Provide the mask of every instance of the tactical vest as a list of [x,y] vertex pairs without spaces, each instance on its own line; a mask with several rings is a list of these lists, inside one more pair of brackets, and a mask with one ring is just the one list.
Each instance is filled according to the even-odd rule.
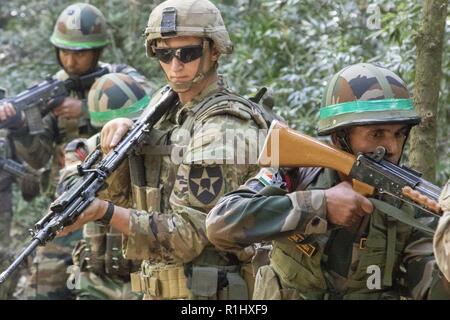
[[[130,158],[130,169],[133,188],[133,198],[137,209],[149,211],[168,212],[170,208],[169,201],[179,166],[169,161],[172,148],[170,137],[176,134],[177,130],[193,133],[195,123],[200,123],[211,117],[222,115],[229,115],[246,120],[253,119],[260,128],[267,129],[271,119],[269,112],[261,110],[261,106],[224,90],[212,94],[200,103],[187,110],[182,108],[176,113],[178,126],[168,120],[160,122],[158,128],[151,131],[149,136]],[[217,251],[212,245],[208,245],[195,260],[187,264],[178,263],[163,252],[159,252],[161,259],[153,261],[144,261],[140,272],[131,275],[132,285],[133,290],[144,292],[147,298],[154,299],[209,299],[217,297],[221,299],[249,299],[248,286],[242,277],[246,269],[242,268],[237,258],[233,255]],[[240,102],[232,104],[228,102]]]
[[[271,265],[278,276],[283,286],[298,290],[300,297],[307,299],[377,299],[400,298],[392,295],[396,288],[396,275],[399,265],[399,258],[405,246],[412,229],[409,225],[403,224],[376,208],[371,215],[367,233],[362,237],[351,242],[339,243],[337,238],[333,238],[333,231],[329,230],[326,234],[306,236],[296,235],[273,242],[273,250],[271,254]],[[333,249],[345,246],[356,246],[359,256],[359,261],[345,283],[347,289],[343,292],[338,292],[333,285],[333,279],[330,273],[330,269],[334,269],[339,257],[333,261],[328,261],[331,255],[336,256],[336,252],[330,250],[330,243],[334,243]],[[316,179],[307,186],[306,190],[325,189],[333,186],[322,171]],[[381,287],[369,289],[367,280],[373,269],[378,267],[381,272]],[[411,217],[415,215],[411,207],[404,206],[401,210]]]

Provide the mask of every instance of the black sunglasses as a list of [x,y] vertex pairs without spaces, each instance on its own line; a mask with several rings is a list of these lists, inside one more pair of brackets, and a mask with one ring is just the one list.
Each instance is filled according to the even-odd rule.
[[199,58],[203,55],[203,45],[192,45],[178,48],[163,48],[153,47],[153,50],[157,58],[164,63],[170,63],[175,56],[179,60],[184,63],[188,63],[195,60]]

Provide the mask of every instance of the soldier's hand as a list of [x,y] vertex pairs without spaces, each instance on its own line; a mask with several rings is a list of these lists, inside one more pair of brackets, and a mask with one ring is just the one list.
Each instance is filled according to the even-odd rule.
[[350,227],[360,222],[361,218],[368,214],[372,213],[374,208],[371,202],[365,197],[354,191],[350,183],[346,182],[342,182],[337,185],[329,189],[325,190],[325,194],[327,207],[327,220],[333,224],[348,227]]
[[65,227],[62,231],[58,233],[58,237],[64,236],[72,232],[81,228],[85,224],[89,222],[94,221],[101,219],[104,215],[108,207],[108,203],[105,201],[96,198],[88,207],[87,209],[83,211],[78,218],[72,225]]
[[[16,116],[16,111],[12,104],[8,102],[7,102],[0,104],[0,121],[5,121],[10,119]],[[24,118],[25,118],[24,114],[22,111],[20,119],[14,120],[11,124],[12,127],[17,127],[17,128],[22,126],[24,122]]]
[[4,121],[11,117],[15,116],[16,115],[16,111],[14,107],[13,107],[11,103],[5,102],[7,103],[0,104],[0,121]]
[[55,116],[64,118],[69,119],[75,119],[80,118],[83,112],[82,107],[82,101],[71,97],[66,97],[61,103],[60,105],[55,108],[52,112],[53,112]]
[[133,125],[133,121],[127,118],[117,118],[110,121],[103,126],[101,133],[101,145],[102,153],[105,155],[109,153],[121,140],[123,137]]

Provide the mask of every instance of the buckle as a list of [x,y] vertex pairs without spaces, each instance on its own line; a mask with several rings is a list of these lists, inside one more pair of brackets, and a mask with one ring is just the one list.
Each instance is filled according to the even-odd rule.
[[367,238],[365,237],[361,237],[359,243],[359,249],[361,249],[361,250],[366,248],[366,246]]

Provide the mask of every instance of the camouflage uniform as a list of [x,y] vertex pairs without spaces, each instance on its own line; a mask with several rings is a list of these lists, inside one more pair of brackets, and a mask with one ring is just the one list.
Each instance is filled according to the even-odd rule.
[[[0,203],[2,204],[0,207],[0,247],[6,250],[9,246],[11,241],[10,234],[12,215],[12,184],[14,180],[14,177],[0,168]],[[13,145],[8,130],[2,129],[0,131],[0,158],[6,160],[10,159],[17,162],[18,160],[14,151]],[[29,201],[39,194],[39,187],[37,179],[24,177],[24,178],[19,179],[22,191],[22,195],[25,200]],[[6,90],[0,87],[0,102],[5,96]]]
[[[53,198],[60,170],[63,166],[63,150],[66,143],[76,138],[83,137],[87,138],[98,132],[89,122],[86,100],[89,89],[71,92],[70,96],[81,100],[84,112],[79,119],[66,119],[50,113],[43,118],[44,132],[33,136],[29,135],[26,127],[13,132],[15,146],[18,154],[35,169],[50,166],[50,173],[43,177],[43,184],[49,197]],[[50,41],[55,46],[59,62],[58,49],[81,50],[98,50],[98,57],[103,48],[107,45],[106,23],[103,14],[96,8],[89,4],[78,3],[68,7],[62,12],[57,21]],[[56,239],[49,245],[37,249],[37,256],[33,273],[30,280],[30,297],[67,299],[73,297],[66,287],[67,267],[72,264],[71,251],[76,242],[81,239],[81,232],[77,232],[70,235]],[[117,65],[98,62],[90,72],[105,66],[109,72],[117,72],[130,75],[147,90],[151,90],[144,78],[132,67],[122,64]],[[61,80],[66,80],[69,76],[66,71],[61,70],[53,76]]]
[[[69,280],[79,286],[76,291],[77,299],[103,299],[108,300],[137,299],[141,296],[131,292],[130,272],[138,270],[140,261],[131,261],[123,259],[121,243],[122,235],[110,226],[106,226],[95,222],[90,222],[83,227],[83,238],[77,245],[72,254],[75,267]],[[124,74],[112,73],[101,77],[93,85],[88,96],[88,105],[91,123],[95,127],[100,128],[109,120],[119,117],[126,117],[135,120],[149,103],[149,98],[144,89],[130,77]],[[69,188],[77,178],[77,167],[85,158],[88,154],[92,153],[100,142],[100,135],[97,134],[88,139],[75,139],[67,145],[65,152],[65,166],[62,171],[58,189],[60,193]],[[118,193],[110,197],[107,190],[102,190],[99,195],[100,198],[110,200],[115,204],[121,206],[130,206],[130,194]],[[113,173],[112,179],[130,179]]]
[[[133,207],[129,222],[129,232],[123,243],[124,253],[127,258],[144,260],[140,271],[131,275],[133,290],[145,293],[144,299],[244,299],[248,298],[248,286],[243,278],[249,279],[250,288],[253,282],[243,265],[253,254],[253,247],[242,248],[233,254],[217,251],[206,238],[205,229],[206,214],[223,194],[234,189],[255,173],[256,167],[249,164],[248,150],[254,141],[244,137],[242,144],[235,148],[234,140],[225,139],[226,130],[251,130],[255,133],[259,127],[268,128],[261,115],[260,107],[228,91],[221,78],[211,83],[198,95],[184,105],[177,105],[156,125],[147,138],[129,158],[131,182],[114,180],[121,186],[116,189],[124,190],[125,186],[129,186],[133,195]],[[208,1],[173,0],[162,3],[152,11],[147,29],[147,54],[153,55],[151,47],[156,39],[164,38],[161,25],[173,12],[176,16],[167,37],[187,35],[212,39],[221,53],[231,53],[232,46],[218,9]],[[245,156],[241,164],[235,165],[237,156]],[[153,101],[158,101],[159,97],[155,96]],[[196,78],[205,76],[197,74]]]
[[440,205],[443,211],[443,215],[440,219],[435,235],[434,240],[434,252],[436,257],[436,261],[440,269],[446,278],[449,283],[450,281],[450,179],[445,186],[440,197]]
[[[0,169],[0,204],[1,202],[0,211],[0,247],[8,247],[11,240],[10,237],[10,231],[12,216],[12,187],[13,177],[9,174]],[[10,159],[12,156],[12,152],[9,139],[7,130],[0,130],[0,157],[7,159]]]
[[[442,282],[433,257],[431,236],[399,221],[386,214],[399,207],[403,215],[420,219],[425,223],[432,223],[417,215],[411,206],[394,203],[392,199],[380,198],[381,202],[374,201],[375,209],[356,232],[333,225],[327,221],[325,191],[341,181],[337,173],[329,169],[314,170],[301,168],[297,169],[263,169],[238,190],[223,197],[207,216],[207,234],[210,241],[222,250],[235,250],[262,240],[272,240],[273,248],[270,254],[270,265],[261,267],[256,277],[254,299],[398,299],[403,293],[416,299],[431,298],[445,298],[450,295],[442,291]],[[390,123],[395,122],[417,124],[419,119],[413,110],[406,87],[401,79],[386,69],[367,64],[358,64],[343,69],[333,77],[326,91],[319,127],[319,134],[342,131],[351,126],[373,123]],[[341,140],[341,145],[350,147],[347,134],[343,132],[337,135]]]
[[[9,173],[0,169],[0,204],[1,202],[0,211],[0,247],[5,248],[9,247],[11,240],[10,233],[12,218],[12,182],[17,181],[20,185],[23,198],[27,201],[29,201],[39,194],[39,185],[36,173],[30,168],[25,165],[27,164],[22,164],[29,172],[31,175],[20,178],[16,178]],[[11,138],[8,130],[0,130],[0,158],[7,160],[11,160],[20,163],[22,162],[17,158]]]
[[[12,214],[12,202],[11,204],[12,194],[11,187],[12,181],[12,177],[8,174],[0,170],[0,202],[2,205],[0,208],[0,246],[5,247],[9,244],[10,240],[10,229]],[[5,130],[0,130],[0,157],[6,158],[10,158],[11,154],[10,150],[10,143],[7,137],[8,132]],[[0,87],[0,99],[3,99],[5,95],[5,90]]]

